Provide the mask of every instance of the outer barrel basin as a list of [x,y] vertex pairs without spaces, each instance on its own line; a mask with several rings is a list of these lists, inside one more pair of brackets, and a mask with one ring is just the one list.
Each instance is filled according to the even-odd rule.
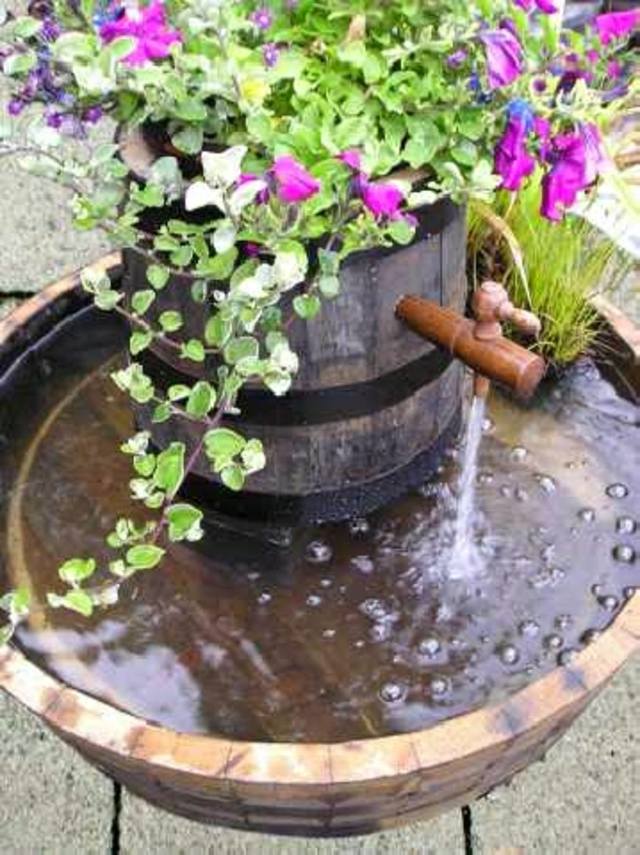
[[[273,833],[326,837],[367,833],[429,817],[480,796],[542,756],[640,644],[640,597],[633,594],[597,640],[576,654],[567,665],[544,674],[504,700],[420,730],[377,738],[319,743],[268,743],[186,733],[155,724],[64,683],[31,661],[16,645],[0,652],[0,686],[33,711],[66,741],[77,748],[87,759],[133,791],[163,808],[204,822]],[[79,304],[78,280],[70,276],[27,303],[0,324],[0,371],[31,366],[29,348],[47,334],[62,317]]]
[[[285,523],[316,522],[345,519],[380,507],[423,481],[437,467],[444,447],[459,428],[463,367],[446,352],[420,338],[395,317],[394,308],[401,297],[410,292],[462,313],[465,297],[465,211],[446,200],[420,211],[418,234],[413,245],[356,253],[343,265],[341,294],[326,304],[317,318],[307,323],[295,318],[288,331],[293,349],[300,355],[300,369],[289,394],[279,399],[262,387],[247,385],[237,402],[242,414],[224,422],[247,436],[260,438],[268,450],[268,467],[255,475],[239,497],[222,487],[204,459],[195,469],[188,486],[195,501],[224,513]],[[180,311],[185,321],[180,338],[202,337],[210,308],[193,302],[190,295],[191,277],[173,275],[147,314],[151,318],[169,309]],[[213,356],[204,367],[180,358],[172,348],[155,345],[138,358],[159,388],[216,370]],[[161,447],[178,436],[190,446],[197,444],[198,427],[177,418],[156,426],[150,419],[151,407],[138,408],[139,426],[149,429]],[[148,258],[132,250],[124,255],[123,289],[128,293],[146,286]]]

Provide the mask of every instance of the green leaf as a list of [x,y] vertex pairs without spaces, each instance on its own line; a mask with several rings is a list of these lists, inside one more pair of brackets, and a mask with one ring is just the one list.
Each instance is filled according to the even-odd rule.
[[147,268],[146,275],[148,281],[156,290],[160,290],[165,287],[169,278],[170,274],[168,269],[162,266],[153,264]]
[[156,468],[153,479],[155,485],[168,493],[172,493],[176,491],[180,485],[184,476],[184,468],[185,444],[178,442],[173,442],[170,446],[158,455],[157,460]]
[[62,596],[51,593],[47,595],[47,599],[50,606],[54,608],[65,608],[81,614],[86,617],[90,617],[93,611],[93,603],[89,594],[81,589],[75,589]]
[[403,245],[408,245],[415,238],[415,227],[414,227],[404,219],[399,219],[389,223],[388,231],[394,242]]
[[101,291],[94,296],[94,303],[99,310],[108,311],[112,311],[124,296],[113,290],[109,290],[107,291]]
[[206,259],[201,259],[197,267],[197,272],[202,275],[219,281],[223,281],[229,278],[233,271],[238,255],[238,249],[234,246],[226,252],[217,255]]
[[202,342],[197,339],[191,339],[183,344],[181,350],[181,357],[199,363],[204,362],[206,355]]
[[151,569],[157,566],[160,562],[165,553],[165,550],[153,544],[139,544],[129,549],[126,554],[126,562],[137,570]]
[[4,74],[8,76],[15,76],[25,74],[35,66],[37,61],[36,55],[32,50],[24,53],[13,53],[4,60],[3,67]]
[[234,365],[243,360],[249,358],[259,358],[259,343],[255,338],[248,336],[244,336],[231,340],[224,349],[224,358],[227,364]]
[[197,154],[202,150],[204,132],[202,126],[198,125],[186,125],[179,131],[173,134],[171,138],[172,144],[179,150],[188,154]]
[[171,416],[171,408],[169,402],[162,402],[157,405],[152,414],[152,422],[156,424],[162,423],[168,421]]
[[214,388],[206,381],[199,381],[193,386],[186,405],[186,412],[198,418],[202,418],[206,416],[215,405],[217,396]]
[[86,559],[74,558],[65,562],[59,567],[58,572],[61,579],[69,584],[79,583],[88,578],[96,571],[96,561],[92,558]]
[[179,311],[168,310],[163,312],[162,312],[158,319],[163,331],[168,333],[178,331],[183,325],[183,318]]
[[247,474],[262,470],[266,464],[266,459],[262,442],[257,439],[251,439],[246,444],[241,453],[241,458],[243,466]]
[[151,454],[144,454],[146,455],[135,456],[133,462],[133,467],[137,473],[146,478],[150,477],[154,472],[156,461],[155,455]]
[[156,295],[154,291],[149,289],[145,289],[140,291],[136,291],[131,298],[131,304],[133,309],[136,314],[141,315],[145,314],[156,298]]
[[11,35],[20,39],[26,39],[30,38],[40,31],[42,27],[42,21],[29,16],[22,16],[15,19],[10,25]]
[[153,339],[153,334],[149,331],[135,331],[131,336],[129,342],[129,348],[132,355],[136,355],[143,351],[149,346]]
[[241,466],[237,464],[232,464],[223,468],[220,474],[222,481],[226,487],[235,492],[241,491],[244,485],[245,477]]
[[169,524],[169,537],[171,541],[175,542],[183,540],[193,541],[199,539],[203,535],[200,526],[203,517],[203,513],[198,509],[186,503],[178,503],[167,508],[166,514]]
[[182,400],[188,397],[191,391],[189,386],[182,384],[176,384],[168,387],[167,393],[169,400],[173,402]]
[[231,336],[233,327],[231,321],[224,319],[219,312],[208,319],[205,328],[204,336],[207,344],[213,347],[220,348],[224,346]]
[[13,636],[15,629],[12,624],[7,624],[0,627],[0,647],[4,646],[10,641]]
[[294,311],[302,318],[306,320],[310,320],[317,316],[321,308],[321,304],[319,299],[316,295],[310,294],[296,296],[293,301]]
[[340,280],[338,276],[334,275],[324,275],[319,278],[318,284],[321,294],[327,299],[334,299],[340,293]]
[[205,442],[207,455],[215,458],[219,457],[232,458],[243,450],[246,444],[244,438],[233,430],[226,428],[216,428],[206,433]]

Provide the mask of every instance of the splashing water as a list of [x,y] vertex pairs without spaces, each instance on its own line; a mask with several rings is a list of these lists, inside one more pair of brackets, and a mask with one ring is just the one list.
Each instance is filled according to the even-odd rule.
[[482,432],[485,413],[485,398],[474,396],[469,416],[465,441],[463,462],[459,480],[457,511],[454,526],[454,539],[449,564],[449,577],[455,579],[467,578],[476,574],[481,570],[484,562],[474,539],[475,497],[475,488],[477,477],[479,449],[482,437]]

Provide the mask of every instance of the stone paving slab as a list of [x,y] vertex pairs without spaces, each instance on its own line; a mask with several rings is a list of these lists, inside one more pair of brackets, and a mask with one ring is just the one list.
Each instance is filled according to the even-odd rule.
[[39,724],[38,720],[14,701],[0,692],[0,852],[4,855],[108,855],[111,851],[111,830],[114,806],[114,788],[112,782],[81,759],[77,753]]
[[640,847],[640,733],[638,726],[640,707],[640,658],[636,657],[615,679],[594,702],[563,739],[549,752],[545,761],[537,764],[515,778],[511,786],[499,788],[489,797],[472,805],[473,852],[477,855],[495,855],[512,851],[526,855],[639,855]]
[[25,173],[6,159],[0,162],[0,195],[3,211],[0,221],[0,293],[34,292],[64,274],[87,263],[108,251],[108,244],[102,235],[90,232],[80,232],[70,227],[71,215],[68,207],[70,195],[64,189]]
[[322,840],[280,837],[228,830],[199,824],[161,811],[123,790],[120,820],[120,850],[123,855],[211,855],[464,855],[465,849],[461,812],[455,811],[429,822],[415,824],[406,828],[363,837],[355,837],[338,840]]

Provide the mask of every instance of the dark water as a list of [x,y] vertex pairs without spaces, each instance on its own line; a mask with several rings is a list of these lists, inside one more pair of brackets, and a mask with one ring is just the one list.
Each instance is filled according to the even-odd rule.
[[[640,580],[640,501],[640,416],[638,408],[620,398],[590,363],[583,363],[557,385],[547,387],[534,408],[522,409],[494,393],[480,451],[476,530],[485,570],[469,579],[446,578],[453,532],[451,490],[458,477],[457,451],[452,449],[436,482],[368,519],[341,525],[272,532],[264,538],[212,526],[201,544],[174,547],[161,568],[136,577],[123,588],[120,602],[88,620],[62,611],[38,610],[19,633],[19,643],[30,657],[67,682],[151,720],[185,731],[217,733],[245,739],[331,741],[418,729],[511,693],[563,661],[607,625]],[[126,495],[130,463],[116,449],[133,428],[126,404],[107,376],[120,357],[121,335],[112,319],[87,312],[68,322],[25,360],[2,385],[0,554],[9,584],[29,584],[37,601],[56,586],[56,567],[71,554],[108,556],[101,540],[118,514],[137,511]]]

